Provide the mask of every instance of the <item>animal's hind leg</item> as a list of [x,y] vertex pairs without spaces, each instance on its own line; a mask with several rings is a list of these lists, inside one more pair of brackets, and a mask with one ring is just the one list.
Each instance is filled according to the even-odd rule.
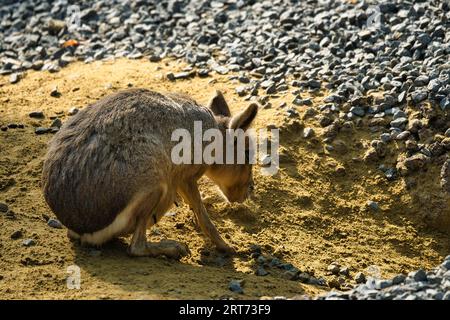
[[148,256],[155,257],[163,255],[175,259],[179,259],[189,254],[189,250],[186,245],[177,242],[172,240],[164,240],[158,243],[147,242],[146,231],[149,226],[156,223],[160,213],[165,211],[166,207],[165,199],[161,198],[163,192],[154,192],[151,197],[144,202],[141,206],[136,209],[141,212],[137,212],[135,228],[130,245],[129,244],[128,253],[133,256]]

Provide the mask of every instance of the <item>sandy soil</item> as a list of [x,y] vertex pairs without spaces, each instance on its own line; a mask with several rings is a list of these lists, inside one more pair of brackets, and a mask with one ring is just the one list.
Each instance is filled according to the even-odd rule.
[[[83,107],[110,93],[131,86],[186,93],[205,104],[215,89],[223,91],[235,112],[249,103],[234,93],[238,81],[219,75],[171,82],[164,77],[165,73],[180,71],[184,65],[172,60],[157,64],[142,60],[119,60],[114,62],[73,63],[59,73],[29,72],[18,84],[10,85],[7,77],[0,78],[0,126],[12,123],[24,123],[26,128],[0,131],[0,202],[5,202],[15,214],[15,220],[0,213],[0,298],[7,299],[88,299],[112,299],[255,298],[281,295],[289,297],[303,294],[314,295],[330,289],[284,279],[279,270],[269,269],[270,275],[261,278],[254,274],[255,264],[248,254],[249,244],[260,244],[265,254],[273,254],[303,270],[314,271],[316,276],[330,280],[334,277],[327,274],[327,266],[334,260],[350,268],[351,276],[376,265],[385,277],[419,268],[431,268],[450,252],[450,235],[425,225],[428,214],[449,215],[449,199],[440,192],[437,178],[439,167],[432,167],[409,178],[408,189],[403,178],[389,183],[377,169],[378,164],[368,165],[360,161],[370,140],[377,136],[360,127],[352,133],[341,133],[338,138],[349,148],[342,154],[325,151],[320,139],[303,139],[297,126],[283,121],[283,112],[277,107],[284,101],[291,103],[293,96],[289,92],[272,98],[272,108],[261,110],[255,127],[260,129],[272,124],[281,126],[281,168],[276,176],[262,176],[255,167],[256,193],[254,201],[239,205],[226,204],[208,180],[202,181],[202,188],[210,215],[220,231],[240,252],[233,258],[222,258],[193,226],[191,213],[183,203],[148,233],[152,240],[168,238],[187,243],[193,254],[179,262],[170,261],[163,258],[129,258],[125,251],[127,239],[119,239],[97,251],[69,242],[64,229],[53,229],[46,225],[47,217],[53,217],[40,192],[40,175],[47,142],[52,134],[36,135],[33,127],[50,125],[52,117],[58,115],[64,122],[71,107]],[[81,290],[70,290],[66,288],[67,267],[74,264],[81,268]],[[227,289],[231,279],[245,279],[244,295],[235,294]],[[37,110],[43,111],[47,117],[42,120],[31,119],[27,114]],[[377,201],[382,209],[377,212],[367,210],[367,200]],[[300,124],[314,128],[319,136],[322,130],[315,119]],[[62,95],[58,98],[50,97],[50,91],[56,84]],[[395,145],[384,163],[393,163],[397,150]],[[30,247],[23,246],[22,241],[28,238],[35,238],[36,244]],[[10,236],[20,229],[23,237],[14,241]],[[324,93],[312,97],[315,103],[320,104]]]

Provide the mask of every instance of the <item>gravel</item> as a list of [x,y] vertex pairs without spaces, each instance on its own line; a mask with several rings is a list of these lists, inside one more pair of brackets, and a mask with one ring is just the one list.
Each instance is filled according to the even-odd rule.
[[446,300],[450,299],[450,256],[447,256],[439,266],[429,271],[420,269],[416,271],[410,272],[407,276],[403,275],[398,275],[390,279],[381,279],[370,277],[366,280],[360,273],[357,274],[358,281],[355,276],[355,282],[361,283],[350,290],[344,291],[332,291],[316,298],[320,300]]
[[[0,74],[11,74],[11,80],[20,81],[20,72],[30,69],[57,71],[72,61],[80,60],[87,63],[97,60],[108,60],[120,57],[136,59],[144,57],[155,63],[165,57],[181,58],[197,69],[212,70],[217,73],[242,72],[238,79],[243,83],[259,82],[268,94],[275,93],[280,86],[285,86],[287,76],[299,79],[292,85],[313,91],[325,87],[331,91],[330,101],[339,104],[373,89],[385,89],[386,103],[404,101],[404,96],[416,103],[429,99],[447,106],[449,90],[449,15],[448,4],[439,0],[420,2],[393,1],[388,5],[383,1],[365,1],[352,4],[348,1],[303,1],[295,3],[287,0],[269,1],[230,0],[224,1],[179,1],[169,0],[125,3],[120,0],[87,2],[74,6],[67,0],[59,0],[52,4],[49,0],[26,1],[6,3],[0,10]],[[365,116],[365,109],[355,105],[351,112],[357,116]],[[184,73],[177,76],[184,78],[191,75]]]

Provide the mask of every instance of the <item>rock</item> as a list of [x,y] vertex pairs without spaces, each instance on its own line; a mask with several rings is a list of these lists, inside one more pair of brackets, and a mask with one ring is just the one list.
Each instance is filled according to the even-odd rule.
[[22,246],[28,247],[33,246],[37,243],[32,239],[25,239],[26,240],[23,240],[22,244],[24,245]]
[[429,81],[429,77],[425,75],[422,75],[418,77],[414,80],[414,85],[417,86],[423,86],[427,85]]
[[450,270],[450,260],[446,260],[439,266],[442,268],[446,270]]
[[405,126],[408,121],[408,119],[403,117],[401,117],[396,119],[392,121],[391,121],[390,125],[393,127],[398,128],[403,128]]
[[406,131],[403,131],[397,135],[396,134],[395,140],[406,140],[411,134],[410,132],[405,130]]
[[397,170],[394,168],[390,168],[385,171],[385,178],[386,176],[387,180],[392,181],[396,179],[397,177]]
[[244,292],[242,286],[244,285],[244,281],[242,280],[232,280],[231,282],[230,280],[229,286],[228,286],[231,291],[236,293],[243,294]]
[[295,271],[289,270],[287,271],[285,271],[282,276],[283,276],[284,279],[291,280],[293,281],[298,279],[298,275],[299,273]]
[[297,277],[300,282],[303,283],[309,283],[311,279],[311,277],[308,273],[302,272],[300,272]]
[[14,231],[10,236],[11,239],[15,240],[19,239],[23,237],[23,232],[20,230],[16,230],[18,231]]
[[327,268],[327,271],[331,273],[331,274],[338,275],[340,271],[340,266],[337,264],[335,263],[330,264]]
[[11,84],[15,84],[18,83],[21,77],[18,73],[15,73],[11,74],[11,75],[9,79],[9,81]]
[[60,31],[66,27],[66,25],[64,21],[63,20],[53,19],[49,19],[47,25],[47,29],[48,29],[50,33],[55,35],[59,33]]
[[54,87],[53,87],[50,93],[51,98],[52,97],[58,98],[62,95],[61,94],[58,90],[58,87],[56,86]]
[[220,74],[223,75],[228,73],[229,72],[228,68],[227,68],[223,66],[219,66],[215,68],[214,67],[214,71],[215,71]]
[[380,208],[379,207],[378,203],[374,201],[369,200],[367,203],[367,206],[370,210],[375,211],[379,211]]
[[240,96],[244,96],[246,94],[247,90],[246,86],[238,86],[236,89],[236,93]]
[[175,77],[173,73],[171,72],[170,72],[166,74],[166,78],[171,81],[175,81]]
[[443,111],[448,110],[446,109],[450,109],[450,98],[447,97],[443,98],[440,102],[440,106]]
[[364,274],[362,272],[358,272],[355,276],[354,278],[355,282],[359,284],[364,283],[366,282],[366,278]]
[[362,117],[365,115],[365,110],[361,107],[352,107],[350,110],[351,113],[357,116]]
[[9,208],[7,204],[0,202],[0,212],[1,212],[5,213],[9,211]]
[[52,228],[61,229],[63,228],[62,223],[55,219],[52,219],[52,218],[47,221],[47,225],[51,227]]
[[314,136],[314,134],[315,134],[313,129],[309,127],[306,127],[303,132],[303,137],[306,138],[310,138]]
[[330,117],[323,115],[322,115],[318,117],[318,119],[320,126],[325,127],[331,124],[332,123],[332,119]]
[[397,164],[397,169],[402,168],[403,165],[408,171],[412,172],[416,171],[425,166],[425,164],[429,161],[428,157],[421,153],[414,155],[405,159],[404,160],[404,161]]
[[256,275],[259,276],[265,276],[269,274],[264,268],[265,267],[259,266],[258,267],[256,271]]
[[42,127],[39,127],[35,128],[35,134],[42,135],[40,134],[44,134],[50,132],[50,129],[48,128]]
[[41,111],[34,111],[30,113],[29,112],[29,117],[34,118],[36,118],[41,119],[45,117],[43,112]]
[[417,104],[423,101],[428,97],[428,93],[425,91],[415,91],[411,93],[411,97],[413,102]]
[[78,113],[79,109],[75,107],[73,107],[68,110],[68,115],[71,116],[72,116]]
[[408,274],[408,277],[413,279],[413,280],[418,282],[423,281],[427,281],[427,277],[426,272],[422,269],[417,270],[419,271],[415,271]]
[[345,276],[347,276],[347,278],[350,274],[349,268],[347,267],[343,267],[341,268],[340,269],[339,274]]
[[384,133],[380,135],[380,140],[385,143],[387,143],[391,141],[392,139],[391,140],[391,135],[388,133]]
[[58,118],[56,118],[52,123],[50,127],[53,128],[61,128],[62,124],[62,121]]
[[405,281],[406,277],[404,275],[400,274],[395,276],[394,277],[392,280],[393,285],[397,285],[403,283]]

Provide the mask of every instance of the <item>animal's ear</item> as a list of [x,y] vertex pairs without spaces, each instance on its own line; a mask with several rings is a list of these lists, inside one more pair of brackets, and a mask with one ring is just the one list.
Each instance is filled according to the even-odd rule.
[[236,129],[241,128],[239,129],[247,130],[248,129],[255,118],[257,114],[258,110],[258,106],[256,103],[252,103],[244,110],[238,114],[234,116],[233,116],[229,124],[229,128],[232,129]]
[[230,117],[231,115],[228,105],[222,93],[218,90],[217,89],[214,95],[210,101],[208,107],[210,108],[214,115],[221,116]]

